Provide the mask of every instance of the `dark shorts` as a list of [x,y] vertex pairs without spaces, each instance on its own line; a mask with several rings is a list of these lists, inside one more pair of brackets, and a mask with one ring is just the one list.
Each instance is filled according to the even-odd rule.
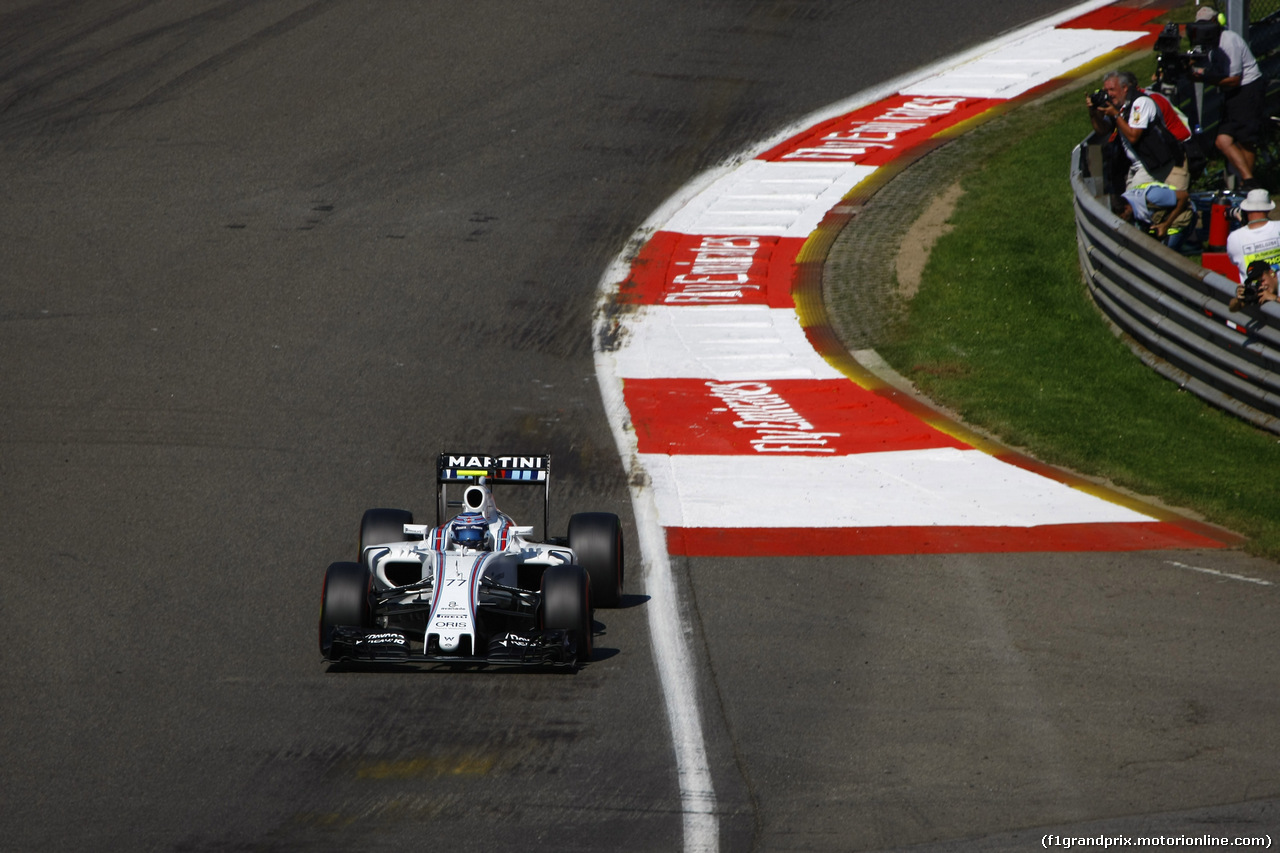
[[1252,147],[1260,143],[1264,109],[1265,77],[1247,85],[1223,92],[1223,111],[1217,134],[1231,136],[1235,141]]

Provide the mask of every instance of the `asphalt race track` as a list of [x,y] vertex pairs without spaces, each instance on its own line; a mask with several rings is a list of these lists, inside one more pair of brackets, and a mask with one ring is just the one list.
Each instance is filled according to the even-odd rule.
[[[632,532],[626,486],[592,372],[591,317],[601,273],[641,221],[691,177],[812,110],[1069,5],[1060,1],[832,4],[794,0],[647,3],[210,2],[0,2],[0,437],[0,614],[4,622],[0,850],[103,850],[680,850],[679,784],[633,555],[626,608],[597,612],[596,660],[579,674],[326,671],[316,650],[315,621],[324,566],[354,556],[357,521],[367,506],[404,506],[432,521],[431,467],[438,450],[551,452],[553,528],[580,509],[618,511]],[[1231,552],[675,561],[692,631],[722,850],[850,850],[937,843],[941,848],[1028,849],[1048,826],[1273,831],[1278,822],[1276,588],[1194,568],[1280,582],[1274,568]]]

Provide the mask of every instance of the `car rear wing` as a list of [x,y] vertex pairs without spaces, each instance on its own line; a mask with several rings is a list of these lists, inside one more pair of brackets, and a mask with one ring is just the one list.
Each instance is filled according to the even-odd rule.
[[449,502],[447,491],[449,484],[472,484],[542,486],[544,501],[543,539],[548,539],[550,462],[549,455],[494,455],[467,453],[440,453],[437,465],[437,526],[441,525],[451,506],[461,506],[461,502]]

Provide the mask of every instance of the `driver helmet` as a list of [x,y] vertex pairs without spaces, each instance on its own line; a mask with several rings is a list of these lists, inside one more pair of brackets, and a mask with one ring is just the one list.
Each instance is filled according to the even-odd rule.
[[452,541],[461,546],[474,550],[489,550],[488,524],[484,516],[480,513],[462,513],[454,518],[450,524]]

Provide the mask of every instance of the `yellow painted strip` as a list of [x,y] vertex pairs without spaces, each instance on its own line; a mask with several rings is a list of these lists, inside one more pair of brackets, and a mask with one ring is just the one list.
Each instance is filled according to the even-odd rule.
[[442,758],[428,757],[391,761],[382,761],[362,764],[357,769],[357,779],[408,779],[429,776],[483,776],[490,772],[495,762],[491,758],[463,756],[454,758]]

